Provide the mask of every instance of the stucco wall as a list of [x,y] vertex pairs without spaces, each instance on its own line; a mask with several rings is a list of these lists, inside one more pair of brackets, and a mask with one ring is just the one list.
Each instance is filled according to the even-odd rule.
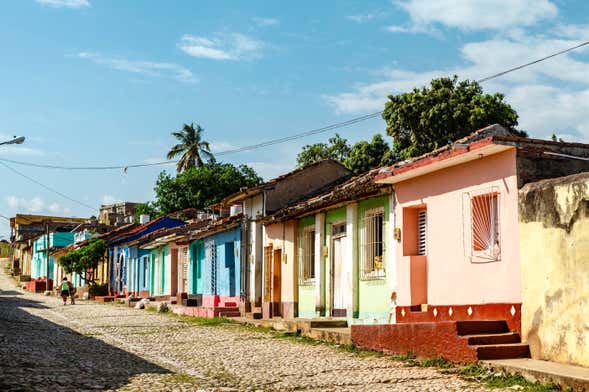
[[589,319],[587,315],[589,305],[589,174],[585,173],[553,180],[542,181],[526,185],[520,192],[520,224],[522,279],[522,336],[530,345],[532,357],[554,361],[589,366]]
[[[395,184],[395,191],[397,202],[395,209],[396,227],[403,227],[403,208],[421,205],[427,207],[427,304],[435,305],[501,303],[521,303],[521,290],[517,211],[518,190],[516,174],[515,149],[503,152]],[[500,194],[499,210],[501,247],[501,257],[499,261],[482,263],[475,263],[469,258],[464,239],[465,221],[463,215],[463,200],[465,192],[476,192],[496,189]],[[411,303],[410,270],[410,256],[402,254],[404,246],[397,246],[397,257],[398,305],[407,306]],[[401,233],[402,241],[406,240],[407,233]]]
[[286,302],[295,303],[295,290],[296,284],[295,279],[296,275],[295,266],[296,268],[295,255],[295,238],[298,226],[295,220],[272,224],[265,226],[265,239],[264,246],[272,246],[273,250],[282,249],[281,288],[281,301]]
[[273,187],[267,191],[266,209],[266,213],[270,213],[302,199],[305,195],[309,195],[341,178],[350,176],[350,171],[340,164],[334,161],[326,161],[310,166],[273,184]]

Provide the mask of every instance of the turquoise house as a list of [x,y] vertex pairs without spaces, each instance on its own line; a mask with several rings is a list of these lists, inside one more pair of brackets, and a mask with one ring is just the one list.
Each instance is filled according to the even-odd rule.
[[237,307],[240,299],[241,281],[241,215],[215,222],[206,229],[199,232],[193,236],[189,246],[189,265],[188,278],[189,293],[202,296],[202,306],[211,309],[218,307]]
[[70,232],[53,232],[51,233],[42,235],[33,242],[33,252],[31,266],[31,278],[44,278],[48,276],[50,279],[54,279],[55,267],[56,259],[49,254],[52,249],[68,246],[74,242],[74,233]]

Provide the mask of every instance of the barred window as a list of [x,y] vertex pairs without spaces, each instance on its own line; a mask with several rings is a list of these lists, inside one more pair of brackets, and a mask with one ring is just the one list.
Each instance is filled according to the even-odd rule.
[[500,247],[499,235],[498,198],[498,194],[483,194],[485,195],[475,196],[471,198],[472,210],[472,248],[476,255],[481,256],[485,256],[494,259],[498,259]]
[[385,276],[384,257],[384,244],[383,240],[384,228],[384,208],[380,207],[365,211],[364,218],[362,241],[363,245],[362,260],[362,279],[377,279]]
[[464,217],[464,247],[466,256],[469,257],[471,262],[483,262],[496,261],[500,260],[501,247],[500,234],[500,229],[499,192],[492,189],[483,192],[465,193],[463,213]]
[[303,228],[301,239],[301,260],[299,274],[301,284],[307,284],[311,283],[315,277],[315,230],[313,225]]
[[426,255],[427,251],[427,209],[422,209],[418,211],[418,255]]

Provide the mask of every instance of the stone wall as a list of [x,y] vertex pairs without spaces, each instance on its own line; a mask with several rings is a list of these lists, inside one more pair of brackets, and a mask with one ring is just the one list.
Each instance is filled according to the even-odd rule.
[[589,172],[570,176],[530,183],[519,191],[520,230],[522,275],[522,336],[529,344],[533,358],[589,366],[589,318],[587,314],[589,307]]

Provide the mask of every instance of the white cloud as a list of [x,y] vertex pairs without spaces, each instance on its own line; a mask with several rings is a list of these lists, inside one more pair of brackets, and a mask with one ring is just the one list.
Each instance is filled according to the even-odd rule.
[[9,207],[17,212],[22,211],[29,213],[40,213],[63,214],[68,214],[71,212],[70,208],[62,206],[58,203],[53,203],[47,204],[41,197],[35,197],[28,199],[11,195],[6,198],[6,201]]
[[252,59],[261,57],[261,52],[266,45],[262,42],[247,36],[243,34],[235,33],[228,34],[224,33],[217,33],[211,38],[189,35],[184,35],[177,45],[183,52],[193,57],[217,60],[237,60]]
[[[587,53],[588,49],[580,49],[486,82],[482,85],[487,93],[500,92],[505,93],[506,99],[520,114],[520,127],[535,136],[548,137],[554,132],[578,140],[589,141],[589,118],[585,115],[589,110],[589,62],[582,61],[579,54]],[[510,37],[492,39],[484,41],[467,43],[460,50],[466,65],[443,69],[436,69],[424,72],[415,72],[400,68],[387,68],[380,71],[380,78],[368,83],[360,83],[348,91],[324,96],[324,101],[339,113],[365,113],[382,110],[388,95],[402,93],[427,84],[433,78],[456,74],[462,79],[479,79],[575,45],[580,42],[563,38],[562,35],[540,36],[527,35],[520,32]],[[560,31],[574,31],[576,26],[563,26]]]
[[239,148],[240,146],[227,142],[221,141],[211,141],[210,144],[211,150],[214,154],[215,153],[223,151],[231,150]]
[[113,69],[151,76],[174,79],[180,81],[193,83],[199,81],[189,69],[174,63],[143,61],[135,61],[117,57],[109,57],[93,52],[81,52],[77,54],[78,58],[89,60],[97,64],[103,65]]
[[280,20],[279,20],[275,18],[257,17],[253,17],[252,20],[258,27],[263,27],[274,26],[280,24]]
[[400,32],[428,32],[431,26],[438,25],[472,31],[487,30],[500,30],[511,27],[530,26],[541,20],[555,18],[558,13],[557,7],[550,0],[438,0],[434,1],[428,0],[406,0],[394,2],[396,5],[407,12],[411,20],[411,25],[406,27],[392,27],[391,31]]
[[91,6],[89,0],[34,0],[38,3],[43,5],[50,6],[56,8],[72,8],[77,9]]

